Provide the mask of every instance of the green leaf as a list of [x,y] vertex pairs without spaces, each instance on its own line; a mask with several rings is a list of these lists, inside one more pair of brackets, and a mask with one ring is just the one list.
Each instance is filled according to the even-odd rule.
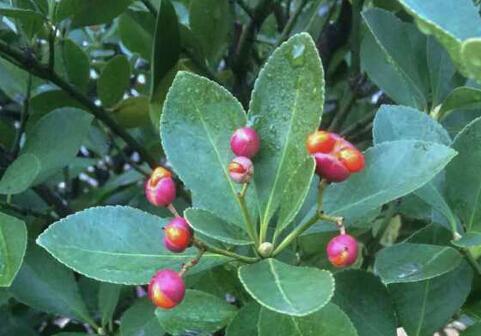
[[[244,227],[240,205],[237,194],[240,190],[240,186],[233,183],[227,170],[227,166],[233,157],[229,143],[232,133],[238,128],[245,125],[246,119],[242,106],[229,92],[214,82],[193,74],[179,71],[169,91],[162,116],[160,129],[163,147],[167,157],[175,171],[186,185],[192,192],[193,206],[210,211],[217,216],[231,223]],[[253,188],[249,188],[246,195],[249,208],[253,208]],[[193,167],[192,157],[196,158]]]
[[464,41],[461,46],[461,57],[464,64],[465,70],[469,77],[476,78],[478,81],[481,77],[481,59],[480,55],[481,49],[481,38],[477,37],[478,38],[470,38]]
[[62,44],[62,51],[63,61],[68,78],[71,83],[79,88],[80,90],[85,91],[89,80],[90,72],[90,63],[88,55],[83,51],[83,49],[70,39],[65,39]]
[[17,274],[23,261],[27,243],[27,230],[24,222],[14,217],[1,213],[0,214],[0,287],[9,287]]
[[155,306],[147,299],[140,299],[126,311],[123,315],[120,322],[120,332],[122,336],[158,336],[165,335],[155,315]]
[[451,139],[447,131],[427,114],[415,109],[409,107],[394,105],[382,105],[376,114],[373,127],[373,136],[375,144],[379,144],[384,142],[400,140],[419,140],[439,143],[448,146],[451,144]]
[[372,81],[383,90],[397,103],[416,107],[422,110],[426,109],[429,89],[429,82],[426,59],[426,38],[416,30],[414,25],[400,21],[392,12],[374,8],[364,11],[362,15],[369,31],[366,35],[362,44],[361,51],[362,66]]
[[180,54],[180,40],[179,25],[175,9],[169,0],[162,0],[160,6],[157,17],[156,26],[154,36],[154,43],[151,61],[152,66],[151,71],[152,84],[151,85],[151,100],[155,101],[155,96],[162,79],[177,62]]
[[128,128],[132,128],[141,127],[149,124],[149,101],[148,97],[144,96],[137,96],[135,97],[130,97],[122,101],[117,105],[113,111],[113,115],[117,122],[124,127]]
[[374,269],[375,273],[379,275],[385,284],[411,282],[415,282],[435,278],[451,271],[459,265],[464,258],[456,250],[447,246],[441,246],[421,244],[402,243],[387,247],[377,253]]
[[99,288],[98,301],[98,305],[101,317],[101,324],[104,328],[112,319],[116,308],[119,301],[120,294],[122,286],[114,284],[106,283],[101,283]]
[[275,50],[260,73],[255,85],[249,109],[249,117],[261,140],[261,148],[254,160],[255,166],[254,183],[258,195],[262,215],[261,225],[266,226],[278,208],[283,194],[290,177],[305,161],[308,156],[304,143],[307,135],[318,128],[323,110],[324,94],[324,78],[323,69],[314,42],[308,34],[303,33],[294,36]]
[[248,245],[253,243],[249,238],[245,231],[241,229],[237,226],[225,221],[206,210],[193,208],[185,209],[184,215],[194,230],[202,234],[225,243],[235,245]]
[[170,310],[156,309],[156,315],[163,329],[174,336],[182,335],[187,330],[195,332],[208,333],[213,333],[225,327],[232,319],[236,313],[236,308],[215,296],[200,291],[192,290],[187,290],[185,297],[181,304]]
[[24,146],[22,149],[22,154],[34,154],[40,161],[41,173],[36,182],[46,177],[57,169],[61,168],[70,163],[77,153],[89,130],[93,117],[85,111],[73,108],[61,108],[53,111],[42,118],[27,134],[27,138]]
[[119,32],[122,43],[129,50],[140,55],[144,60],[150,60],[152,53],[153,36],[155,29],[155,19],[149,12],[128,10],[120,16],[118,23],[119,27]]
[[105,107],[110,107],[121,100],[124,94],[129,87],[131,71],[128,59],[122,55],[117,55],[109,61],[103,70],[98,81],[97,86],[98,93],[102,103]]
[[358,334],[355,328],[349,318],[339,307],[331,302],[322,309],[310,315],[302,317],[298,317],[281,314],[263,308],[260,313],[258,328],[259,330],[259,336],[314,336],[318,335],[327,336],[336,336],[340,335],[347,336],[357,336]]
[[254,302],[251,302],[246,305],[240,309],[235,317],[226,329],[225,334],[227,336],[258,336],[258,330],[257,326],[261,307]]
[[461,49],[463,41],[469,38],[481,36],[481,20],[479,16],[478,11],[471,0],[442,0],[434,2],[430,1],[410,0],[398,0],[408,13],[413,16],[420,30],[425,33],[430,35],[434,35],[438,40],[448,51],[453,60],[464,74],[469,75],[473,72],[466,67],[466,61],[461,54]]
[[396,336],[397,324],[395,310],[386,287],[381,282],[377,277],[370,273],[359,270],[346,270],[335,274],[336,288],[335,294],[332,301],[341,308],[348,316],[356,328],[359,336]]
[[481,334],[481,323],[477,323],[471,326],[465,330],[459,335],[463,336],[476,336]]
[[46,252],[32,245],[28,249],[24,262],[10,289],[15,299],[38,310],[46,312],[75,318],[88,323],[93,322],[81,297],[79,291],[73,272],[69,270],[49,256]]
[[3,92],[9,97],[13,99],[18,99],[17,95],[23,95],[25,92],[27,87],[28,75],[25,71],[13,64],[2,58],[0,58],[0,71],[2,75],[0,78],[0,87]]
[[446,325],[452,317],[464,303],[471,289],[471,283],[473,274],[470,266],[465,261],[454,270],[442,276],[420,282],[393,284],[388,287],[390,294],[394,301],[398,317],[401,325],[409,336],[426,336],[431,335],[442,327]]
[[19,156],[15,161],[11,163],[0,180],[0,194],[4,194],[11,195],[21,193],[30,187],[34,182],[41,170],[40,161],[35,155],[27,153]]
[[58,5],[53,19],[57,22],[70,18],[74,27],[80,27],[101,24],[110,22],[117,16],[121,14],[131,4],[132,0],[103,0],[100,2],[96,0],[62,0]]
[[314,268],[290,266],[274,259],[266,259],[257,263],[240,267],[238,273],[241,281],[244,287],[255,300],[263,306],[279,313],[295,316],[304,316],[312,313],[324,307],[330,300],[334,292],[334,280],[331,273],[327,271]]
[[461,238],[457,240],[453,240],[451,243],[456,246],[462,248],[469,248],[481,246],[481,233],[477,232],[468,232],[464,234],[463,234]]
[[478,169],[481,164],[481,118],[478,118],[468,125],[463,130],[454,140],[453,147],[459,154],[448,166],[446,172],[446,185],[447,189],[446,193],[451,207],[461,220],[467,231],[481,231],[481,176]]
[[27,36],[32,37],[36,34],[41,33],[44,23],[46,23],[46,18],[41,14],[35,11],[29,9],[9,8],[0,8],[0,15],[14,19],[19,23],[23,31]]
[[382,143],[365,151],[366,168],[361,172],[352,176],[345,182],[329,186],[325,193],[324,203],[326,212],[332,215],[341,215],[351,221],[389,202],[412,192],[428,182],[441,171],[456,154],[454,150],[442,145],[428,142],[408,140],[403,140]]
[[202,46],[203,52],[211,63],[214,64],[219,60],[226,51],[228,44],[231,40],[232,31],[234,26],[234,19],[232,10],[228,0],[191,0],[189,8],[189,15],[190,27],[194,35],[198,40]]
[[481,90],[475,88],[467,87],[458,87],[451,92],[446,98],[443,102],[439,112],[439,117],[442,118],[447,117],[448,115],[456,110],[469,109],[478,109],[481,105]]
[[[162,243],[163,235],[162,227],[167,223],[167,219],[163,219],[130,207],[110,206],[87,209],[65,218],[53,224],[37,239],[37,243],[43,247],[64,264],[80,273],[92,278],[102,281],[123,284],[147,284],[157,269],[170,268],[177,269],[182,264],[195,257],[196,251],[192,248],[181,254],[173,254],[164,248]],[[201,261],[191,272],[199,272],[229,260],[224,257],[211,254],[205,254]]]
[[281,197],[279,213],[277,220],[276,232],[280,233],[290,224],[291,224],[303,205],[309,191],[314,176],[315,162],[310,156],[304,162],[289,179]]

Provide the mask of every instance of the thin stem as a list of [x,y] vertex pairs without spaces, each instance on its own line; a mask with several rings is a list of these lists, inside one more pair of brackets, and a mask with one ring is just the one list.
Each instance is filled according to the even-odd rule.
[[[54,71],[55,59],[55,40],[57,32],[57,27],[51,27],[49,35],[48,44],[49,42],[49,55],[48,68],[52,71]],[[54,6],[56,6],[57,2],[54,2]]]
[[139,164],[135,162],[129,157],[125,153],[122,148],[118,145],[113,136],[110,136],[110,138],[111,142],[114,147],[126,162],[135,170],[146,177],[150,177],[150,173],[143,169]]
[[215,82],[219,83],[221,82],[219,78],[217,78],[216,74],[208,67],[204,61],[205,60],[201,60],[187,48],[182,48],[182,52],[200,69],[206,77]]
[[170,212],[175,216],[173,217],[181,217],[173,204],[169,204],[167,207]]
[[245,201],[245,197],[249,184],[250,183],[244,183],[241,192],[236,196],[238,196],[238,200],[241,211],[246,227],[248,233],[250,237],[255,243],[256,247],[260,244],[258,239],[256,230],[254,225],[252,221]]
[[361,34],[361,28],[360,30],[361,22],[361,11],[363,6],[364,0],[352,0],[352,26],[350,43],[351,53],[351,76],[353,77],[357,76],[360,72],[360,56]]
[[76,88],[60,77],[57,73],[40,63],[35,59],[27,56],[21,51],[0,40],[0,56],[32,74],[38,77],[51,82],[61,88],[69,95],[83,105],[93,115],[102,122],[118,136],[122,138],[131,148],[138,152],[141,157],[153,168],[157,166],[156,161],[144,147],[139,143],[121,126],[112,118],[108,111],[96,105],[86,96]]
[[53,217],[45,213],[44,213],[29,209],[25,209],[17,206],[13,204],[4,203],[0,203],[0,209],[2,209],[12,211],[24,217],[28,216],[32,216],[46,219],[47,220],[54,220],[57,219]]
[[317,206],[318,210],[321,210],[323,205],[323,200],[324,192],[328,184],[327,180],[325,179],[321,179],[318,187],[318,191]]
[[252,19],[254,15],[253,15],[252,11],[246,3],[242,0],[236,0],[236,2],[243,11]]
[[287,236],[285,238],[274,250],[272,254],[272,256],[274,256],[278,254],[284,250],[292,242],[299,236],[309,228],[320,220],[318,212],[316,212],[316,214],[303,224],[297,227]]
[[157,11],[153,4],[149,1],[151,0],[141,0],[141,1],[154,17],[157,17]]
[[307,3],[307,0],[302,0],[302,1],[296,9],[296,10],[293,14],[289,19],[280,36],[276,45],[277,46],[278,46],[288,38],[292,31],[296,22],[302,11]]
[[32,76],[29,72],[27,83],[26,92],[23,105],[21,112],[19,128],[18,128],[11,152],[13,157],[17,157],[20,147],[22,136],[25,130],[26,122],[28,118],[30,108],[30,104],[32,85]]
[[203,246],[199,248],[198,247],[198,252],[196,257],[183,265],[179,273],[179,274],[182,278],[188,270],[198,264],[203,255],[206,251],[204,247]]
[[246,263],[254,263],[258,261],[259,259],[257,258],[240,255],[230,251],[212,246],[208,246],[203,242],[199,240],[194,238],[193,244],[198,248],[200,249],[204,249],[205,251],[210,252],[221,255],[227,256]]

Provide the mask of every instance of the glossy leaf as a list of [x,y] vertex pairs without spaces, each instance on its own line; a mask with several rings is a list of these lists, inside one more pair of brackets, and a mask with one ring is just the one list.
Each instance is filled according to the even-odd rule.
[[232,30],[234,26],[232,11],[228,0],[191,0],[189,8],[189,15],[190,27],[194,35],[199,41],[202,46],[203,51],[209,61],[210,59],[213,63],[219,60],[225,52],[232,35]]
[[34,182],[41,170],[40,161],[36,155],[27,153],[19,156],[16,160],[11,163],[0,180],[0,194],[4,194],[11,195],[21,193],[30,187]]
[[183,335],[185,330],[204,333],[212,333],[225,327],[232,319],[236,313],[236,308],[218,297],[202,292],[194,290],[187,290],[185,297],[181,304],[170,310],[156,309],[156,315],[159,322],[163,329],[174,336]]
[[481,36],[481,21],[477,9],[471,0],[444,0],[436,2],[413,0],[401,0],[399,1],[406,11],[413,16],[421,31],[434,36],[439,40],[448,51],[452,59],[465,74],[469,74],[468,69],[464,63],[466,62],[461,55],[461,43],[468,38]]
[[464,303],[471,289],[471,283],[473,274],[471,268],[467,263],[464,262],[454,270],[439,277],[419,282],[399,284],[393,284],[388,287],[390,293],[394,301],[398,317],[401,325],[410,336],[426,336],[431,335],[445,325]]
[[350,319],[357,330],[359,336],[396,336],[397,321],[394,307],[386,287],[381,283],[380,279],[370,273],[359,270],[348,270],[346,271],[335,273],[336,291],[332,301],[342,309]]
[[454,245],[461,248],[469,248],[481,246],[481,233],[479,232],[468,232],[464,234],[463,234],[461,238],[457,240],[453,240],[452,243]]
[[147,299],[141,299],[132,305],[123,315],[120,322],[120,331],[122,336],[162,336],[164,333],[155,314],[155,306]]
[[112,320],[116,308],[119,301],[121,289],[122,288],[120,285],[105,283],[101,283],[99,288],[98,301],[98,305],[101,317],[101,322],[104,327]]
[[38,180],[46,177],[57,169],[61,168],[68,164],[76,155],[89,130],[93,117],[84,111],[73,108],[61,108],[53,111],[45,116],[27,133],[27,138],[21,153],[34,154],[40,161],[41,172]]
[[366,168],[361,172],[350,177],[350,179],[342,183],[329,186],[325,193],[325,212],[334,215],[341,215],[347,218],[348,222],[360,217],[372,210],[376,209],[386,203],[410,193],[428,182],[441,171],[456,154],[454,150],[442,145],[428,142],[408,140],[403,140],[382,143],[365,151]]
[[72,19],[72,26],[79,27],[95,25],[109,22],[117,16],[119,15],[131,4],[132,0],[103,0],[99,2],[96,0],[62,0],[57,7],[55,14],[55,20],[59,22],[68,18]]
[[246,265],[239,268],[239,277],[244,287],[255,300],[263,306],[276,312],[293,316],[303,316],[311,314],[325,306],[330,300],[334,291],[334,280],[330,272],[314,268],[290,266],[274,259],[266,259],[255,264]]
[[254,183],[258,195],[262,216],[261,225],[266,225],[278,209],[285,187],[293,173],[309,157],[304,145],[307,135],[318,128],[322,114],[324,98],[324,79],[323,69],[314,42],[308,34],[303,33],[294,36],[275,50],[260,73],[255,85],[249,109],[249,118],[261,138],[261,148],[254,161],[255,165]]
[[370,78],[394,100],[398,103],[422,109],[426,109],[429,86],[426,58],[426,38],[411,24],[400,21],[393,13],[384,10],[372,8],[361,13],[369,31],[364,38],[361,50],[362,67],[366,70]]
[[149,101],[148,97],[144,96],[137,96],[133,97],[130,97],[120,102],[111,113],[121,126],[128,128],[132,128],[145,126],[149,124]]
[[385,284],[409,282],[415,282],[435,278],[441,275],[449,272],[459,266],[463,258],[456,249],[446,246],[441,246],[422,244],[403,243],[394,245],[383,249],[377,253],[374,269],[375,273],[379,275]]
[[15,299],[38,310],[54,314],[58,314],[75,318],[88,323],[93,322],[80,295],[78,287],[72,272],[56,261],[44,251],[34,246],[29,246],[23,265],[10,289]]
[[150,60],[152,53],[153,36],[155,29],[155,19],[149,12],[143,11],[135,11],[129,10],[120,16],[118,21],[120,38],[125,47],[131,51],[140,55],[144,60]]
[[194,230],[204,235],[228,244],[237,245],[248,245],[253,243],[249,238],[245,231],[241,229],[237,226],[225,221],[209,212],[205,210],[193,208],[189,208],[184,213],[184,215]]
[[[230,138],[234,130],[245,125],[246,119],[242,106],[229,92],[217,84],[199,76],[185,72],[179,72],[172,85],[166,100],[161,121],[161,138],[166,155],[175,172],[192,192],[194,206],[210,211],[219,217],[240,227],[244,226],[237,194],[240,190],[240,186],[233,183],[226,168],[233,157],[229,144]],[[249,188],[247,195],[248,204],[252,205],[253,188]],[[191,161],[195,157],[195,162]]]
[[440,117],[445,117],[456,110],[469,109],[478,109],[481,105],[481,90],[475,88],[467,87],[459,87],[455,89],[447,96],[442,105],[439,112]]
[[118,55],[109,61],[103,70],[98,81],[97,86],[98,93],[102,103],[105,107],[110,107],[121,100],[124,94],[128,88],[130,83],[130,75],[131,73],[129,61],[124,55]]
[[70,39],[66,39],[62,45],[62,51],[63,61],[68,78],[71,83],[76,86],[83,91],[85,91],[89,80],[90,72],[90,67],[88,55],[84,51],[83,49]]
[[[195,249],[190,249],[181,254],[173,254],[162,245],[163,229],[168,220],[129,207],[109,206],[92,208],[76,213],[53,224],[37,239],[37,243],[63,263],[80,273],[92,278],[102,281],[123,284],[147,284],[157,269],[168,268],[177,269],[180,265],[195,257]],[[192,271],[201,271],[229,260],[224,257],[210,254],[206,254],[198,265]]]
[[247,335],[252,336],[258,336],[258,330],[257,326],[261,307],[254,302],[250,302],[239,310],[237,314],[231,322],[226,329],[225,334],[227,336],[243,336]]
[[317,336],[321,332],[323,336],[335,336],[339,335],[348,336],[358,336],[357,331],[347,315],[337,306],[332,303],[330,303],[322,309],[312,314],[302,317],[296,317],[277,313],[264,308],[261,311],[259,319],[259,336]]
[[304,203],[312,183],[314,175],[315,165],[315,161],[309,157],[304,162],[296,171],[288,182],[282,194],[276,228],[277,232],[282,232],[295,218]]
[[467,126],[454,140],[453,148],[460,154],[448,165],[446,172],[446,177],[447,195],[449,202],[455,213],[459,216],[467,231],[481,231],[481,176],[478,168],[481,164],[481,118],[478,118]]
[[23,260],[27,243],[27,230],[24,222],[14,217],[1,213],[0,214],[0,287],[9,287],[12,283],[19,270]]
[[151,87],[151,100],[155,102],[155,97],[160,83],[162,79],[177,62],[180,54],[180,40],[179,25],[175,9],[169,0],[162,0],[158,13],[157,18],[153,44],[153,49],[151,61],[151,76],[152,80]]

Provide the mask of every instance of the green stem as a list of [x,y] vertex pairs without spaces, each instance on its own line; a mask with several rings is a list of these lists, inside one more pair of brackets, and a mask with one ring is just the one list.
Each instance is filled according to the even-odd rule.
[[247,231],[250,237],[255,243],[256,246],[258,246],[259,242],[255,228],[255,227],[252,221],[245,201],[245,197],[249,184],[250,183],[244,183],[242,187],[242,189],[240,193],[238,193],[238,200],[241,210],[242,215],[246,226]]
[[477,261],[474,257],[469,249],[463,249],[464,252],[468,260],[473,267],[480,276],[481,274],[481,267]]
[[12,148],[11,153],[12,151],[12,157],[17,157],[20,147],[21,140],[25,129],[29,113],[30,108],[30,104],[32,85],[32,76],[30,73],[28,76],[27,83],[26,92],[20,118],[20,124],[15,137]]
[[206,251],[203,246],[202,248],[198,248],[198,252],[196,257],[183,265],[181,270],[180,270],[179,274],[181,277],[191,268],[198,264],[203,255]]
[[280,36],[276,45],[276,47],[278,46],[288,38],[292,31],[296,22],[302,11],[307,3],[307,0],[302,0],[302,1],[296,9],[296,10],[293,14],[289,19]]
[[361,28],[360,30],[361,22],[361,11],[363,6],[364,0],[352,0],[352,26],[350,43],[351,51],[351,77],[357,76],[360,72],[360,56],[361,34]]
[[124,140],[133,150],[137,151],[142,158],[153,168],[157,166],[157,162],[144,147],[113,119],[109,112],[94,103],[86,96],[76,88],[59,76],[58,74],[39,62],[35,59],[28,59],[22,51],[12,47],[7,43],[0,40],[0,56],[30,73],[38,77],[51,82],[64,90],[67,94],[80,103],[92,114],[109,128],[115,134]]
[[193,244],[199,249],[202,249],[208,252],[213,252],[211,253],[227,256],[246,263],[254,263],[258,261],[259,259],[257,258],[244,256],[230,251],[212,246],[210,246],[199,240],[194,238]]

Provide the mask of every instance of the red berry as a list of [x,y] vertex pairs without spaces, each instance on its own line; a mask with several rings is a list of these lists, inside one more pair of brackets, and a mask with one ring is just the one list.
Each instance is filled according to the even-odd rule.
[[147,181],[145,185],[145,191],[146,197],[150,203],[156,206],[166,206],[172,203],[176,196],[176,189],[174,181],[171,172],[161,167],[157,167],[154,171],[151,176]]
[[336,267],[344,267],[352,265],[356,261],[358,254],[358,246],[357,242],[354,237],[347,234],[341,234],[331,239],[327,246],[327,252],[328,258],[332,265]]
[[316,163],[316,173],[320,176],[325,179],[329,182],[341,182],[347,179],[350,175],[349,170],[336,158],[330,154],[316,153],[312,156],[314,156]]
[[178,253],[182,252],[190,246],[192,238],[192,231],[189,225],[185,219],[181,217],[176,217],[169,222],[164,229],[164,238],[163,242],[165,247],[172,252]]
[[253,166],[252,162],[248,157],[238,156],[232,160],[228,167],[230,178],[237,183],[244,183],[248,182],[251,178],[253,174]]
[[185,293],[185,287],[184,282],[177,272],[169,269],[165,269],[157,272],[152,278],[148,287],[148,296],[155,306],[166,309],[170,309],[176,306],[183,300]]
[[248,127],[244,127],[236,130],[233,134],[230,140],[231,149],[235,155],[240,156],[251,158],[258,152],[260,145],[260,141],[259,137],[257,133],[253,128]]
[[308,136],[306,141],[306,145],[307,151],[311,154],[318,153],[329,153],[333,149],[336,142],[335,136],[334,138],[330,132],[318,130]]
[[340,150],[337,154],[338,158],[345,167],[352,173],[358,172],[362,170],[365,166],[365,160],[363,154],[357,149],[353,147],[345,147]]

